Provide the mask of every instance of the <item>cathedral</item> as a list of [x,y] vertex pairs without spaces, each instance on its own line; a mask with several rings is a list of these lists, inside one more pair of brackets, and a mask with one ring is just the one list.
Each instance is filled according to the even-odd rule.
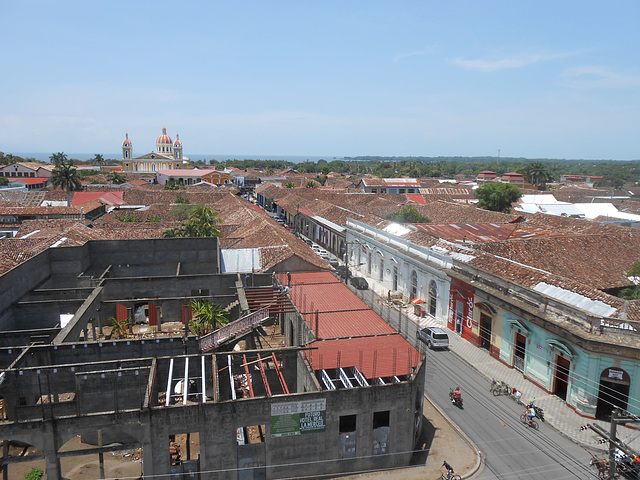
[[186,169],[190,168],[190,163],[188,158],[183,156],[183,147],[178,135],[176,135],[176,139],[173,143],[171,138],[166,132],[166,128],[162,128],[162,134],[156,138],[156,150],[150,153],[137,157],[133,158],[132,153],[132,143],[127,134],[122,146],[123,155],[122,159],[124,172],[129,173],[156,173],[160,170],[175,169]]

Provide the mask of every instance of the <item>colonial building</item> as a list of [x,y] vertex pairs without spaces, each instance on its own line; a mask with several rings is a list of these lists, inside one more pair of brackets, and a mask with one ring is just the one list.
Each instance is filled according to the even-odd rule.
[[214,185],[224,185],[232,183],[232,178],[229,173],[220,170],[210,169],[163,169],[158,172],[156,178],[157,184],[164,185],[169,181],[174,180],[184,185],[194,185],[202,183],[208,183]]
[[127,134],[122,146],[123,155],[122,159],[124,172],[131,173],[154,173],[164,169],[184,169],[189,168],[190,162],[188,158],[183,156],[183,149],[182,144],[177,134],[174,143],[171,138],[166,132],[166,128],[162,128],[162,134],[156,138],[156,150],[147,154],[134,158],[133,155],[132,143]]

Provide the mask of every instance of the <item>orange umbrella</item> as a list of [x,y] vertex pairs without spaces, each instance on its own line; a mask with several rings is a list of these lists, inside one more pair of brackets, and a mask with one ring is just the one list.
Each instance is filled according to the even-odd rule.
[[411,303],[416,304],[421,304],[426,303],[423,300],[417,297],[416,297],[411,300]]

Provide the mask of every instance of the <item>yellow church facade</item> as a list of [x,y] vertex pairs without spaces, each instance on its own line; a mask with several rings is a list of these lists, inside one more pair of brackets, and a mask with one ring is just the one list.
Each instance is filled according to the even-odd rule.
[[156,138],[156,147],[155,151],[133,158],[133,152],[132,143],[127,133],[122,146],[123,155],[122,159],[123,169],[124,173],[157,173],[161,170],[180,169],[186,169],[190,168],[190,163],[189,158],[183,156],[183,147],[178,135],[176,135],[176,139],[174,143],[171,138],[166,132],[166,128],[162,128],[162,134]]

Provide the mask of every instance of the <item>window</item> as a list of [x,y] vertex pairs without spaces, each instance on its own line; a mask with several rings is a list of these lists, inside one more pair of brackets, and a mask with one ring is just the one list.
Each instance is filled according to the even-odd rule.
[[377,189],[371,189],[371,193],[377,193]]
[[410,298],[412,299],[416,297],[417,295],[417,274],[415,270],[414,269],[411,273],[410,278],[411,285],[410,289]]
[[435,317],[436,313],[437,297],[437,283],[432,279],[429,285],[428,300],[429,304],[428,306],[429,310],[429,314]]
[[382,258],[380,258],[379,263],[379,280],[382,281],[383,281],[384,275],[384,259]]
[[405,193],[405,189],[401,188],[400,190],[399,188],[399,193],[402,194],[404,194]]
[[340,458],[355,458],[356,452],[356,422],[357,416],[355,415],[339,416],[339,454]]

